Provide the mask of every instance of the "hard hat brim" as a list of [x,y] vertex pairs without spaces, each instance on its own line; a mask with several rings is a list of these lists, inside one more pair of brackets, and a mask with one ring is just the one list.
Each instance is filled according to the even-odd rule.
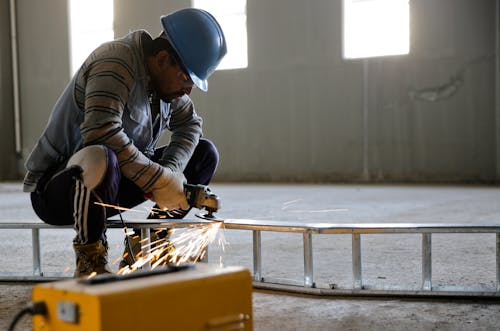
[[[183,67],[189,75],[195,86],[201,90],[205,92],[208,90],[208,84],[207,80],[200,79],[196,74],[192,71],[183,63],[182,64]],[[165,25],[164,21],[162,19],[163,32],[160,36],[165,39],[169,41],[170,44],[173,48],[177,54],[177,56],[181,61],[182,63],[182,57],[181,59],[180,53],[172,39],[170,37],[168,33],[168,29]]]
[[208,84],[207,80],[203,80],[196,76],[194,73],[187,70],[190,77],[196,87],[205,92],[208,90]]

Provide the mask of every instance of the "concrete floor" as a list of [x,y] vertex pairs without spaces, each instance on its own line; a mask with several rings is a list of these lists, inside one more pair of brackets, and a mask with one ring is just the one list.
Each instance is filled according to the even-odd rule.
[[[411,222],[426,223],[435,222],[466,223],[489,222],[500,225],[500,189],[494,186],[354,185],[297,185],[213,184],[211,189],[223,200],[219,216],[223,218],[244,218],[306,222],[367,223]],[[257,290],[253,293],[254,330],[500,330],[500,300],[472,299],[356,298],[322,297]],[[495,288],[495,236],[491,234],[466,235],[462,234],[433,235],[433,285],[462,285]],[[416,285],[420,284],[420,235],[384,235],[363,236],[363,275],[365,284],[380,286],[399,284]],[[351,270],[350,237],[346,235],[315,235],[313,239],[315,280],[319,283],[335,283],[342,287],[349,286],[352,281]],[[262,233],[264,276],[301,280],[303,270],[301,235],[285,233]],[[73,257],[71,249],[72,230],[42,231],[43,267],[46,274],[64,272],[69,275],[73,272]],[[29,273],[31,269],[30,235],[28,231],[4,230],[0,232],[0,258],[1,272],[15,271]],[[223,231],[227,244],[223,252],[217,245],[210,245],[210,262],[252,268],[252,237],[250,232],[238,230]],[[15,219],[35,218],[30,206],[28,195],[21,193],[21,183],[0,183],[0,222]],[[0,287],[0,329],[4,329],[14,314],[29,300],[32,284],[2,283]],[[122,251],[122,231],[110,229],[109,233],[111,261],[118,259]],[[30,321],[26,318],[16,330],[31,330]],[[126,217],[141,217],[136,214],[125,213]]]

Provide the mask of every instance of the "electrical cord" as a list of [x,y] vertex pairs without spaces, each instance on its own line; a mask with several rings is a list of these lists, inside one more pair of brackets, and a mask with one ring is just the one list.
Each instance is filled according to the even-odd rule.
[[[122,225],[124,229],[125,235],[125,239],[127,244],[126,247],[128,251],[128,253],[134,263],[136,262],[135,257],[132,251],[132,248],[130,242],[130,238],[127,232],[127,226],[126,226],[122,216],[121,210],[119,208],[118,210],[118,214]],[[117,203],[119,207],[119,200]]]
[[[129,255],[134,263],[136,262],[135,257],[132,251],[132,248],[130,242],[129,236],[127,232],[128,227],[125,224],[123,217],[122,218],[122,213],[120,209],[120,203],[118,199],[117,202],[117,209],[119,217],[125,233],[126,248],[128,252]],[[95,197],[96,197],[101,204],[104,204],[101,198],[94,192]],[[106,211],[105,207],[103,211]],[[77,179],[76,176],[75,179]]]
[[9,325],[8,329],[6,330],[11,331],[13,331],[16,325],[23,316],[27,314],[36,315],[46,315],[47,313],[47,308],[45,302],[41,301],[36,301],[38,302],[31,302],[16,314]]
[[[133,262],[134,264],[136,261],[134,255],[132,252],[132,248],[130,242],[129,236],[127,232],[128,228],[125,224],[124,220],[122,216],[122,213],[120,209],[120,204],[118,200],[117,201],[117,209],[118,213],[125,235],[126,247],[127,251]],[[104,204],[101,198],[94,192],[95,197],[96,197],[101,204]],[[104,207],[104,211],[106,210]]]

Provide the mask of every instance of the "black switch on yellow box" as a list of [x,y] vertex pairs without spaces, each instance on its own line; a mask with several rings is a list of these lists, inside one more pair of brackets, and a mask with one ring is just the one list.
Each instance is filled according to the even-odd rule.
[[177,331],[200,330],[220,331],[225,330],[253,330],[252,311],[252,282],[250,272],[243,267],[222,267],[201,263],[194,265],[156,269],[146,272],[141,271],[126,276],[104,275],[88,279],[74,279],[38,285],[33,289],[32,296],[33,301],[44,301],[47,306],[47,316],[37,315],[32,318],[34,331],[138,331],[173,330]]

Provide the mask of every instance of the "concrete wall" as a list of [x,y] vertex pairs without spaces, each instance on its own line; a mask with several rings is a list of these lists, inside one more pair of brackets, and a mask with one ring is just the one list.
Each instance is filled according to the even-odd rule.
[[70,79],[69,37],[68,22],[68,9],[66,0],[45,0],[41,1],[17,1],[18,17],[20,89],[22,115],[22,130],[23,152],[24,157],[28,156],[34,144],[42,132],[54,104],[62,91]]
[[70,79],[68,12],[66,0],[16,1],[17,23],[19,85],[20,93],[21,121],[21,133],[22,150],[21,155],[16,155],[15,149],[13,104],[12,89],[12,71],[9,16],[9,0],[1,0],[0,20],[2,28],[0,32],[0,68],[2,77],[0,95],[0,111],[2,140],[0,141],[1,151],[5,152],[0,159],[0,179],[19,179],[24,175],[24,168],[23,163],[43,129],[53,106],[62,90]]
[[[495,0],[420,0],[411,2],[411,55],[405,56],[346,61],[342,59],[342,8],[340,0],[332,1],[273,0],[269,1],[248,1],[247,10],[249,65],[248,69],[219,71],[210,79],[208,93],[192,92],[198,111],[204,118],[205,136],[216,143],[221,154],[221,162],[217,176],[217,180],[274,181],[354,181],[363,180],[386,181],[493,181],[498,179],[498,128],[495,107]],[[67,58],[66,5],[64,0],[52,1],[42,0],[20,9],[23,118],[23,148],[28,151],[41,131],[51,106],[68,80],[69,62]],[[160,31],[159,15],[190,5],[189,0],[139,2],[131,0],[115,0],[115,34],[120,37],[132,29],[143,28],[155,35]],[[437,93],[443,98],[436,101],[427,101]],[[3,46],[0,60],[5,56]]]

